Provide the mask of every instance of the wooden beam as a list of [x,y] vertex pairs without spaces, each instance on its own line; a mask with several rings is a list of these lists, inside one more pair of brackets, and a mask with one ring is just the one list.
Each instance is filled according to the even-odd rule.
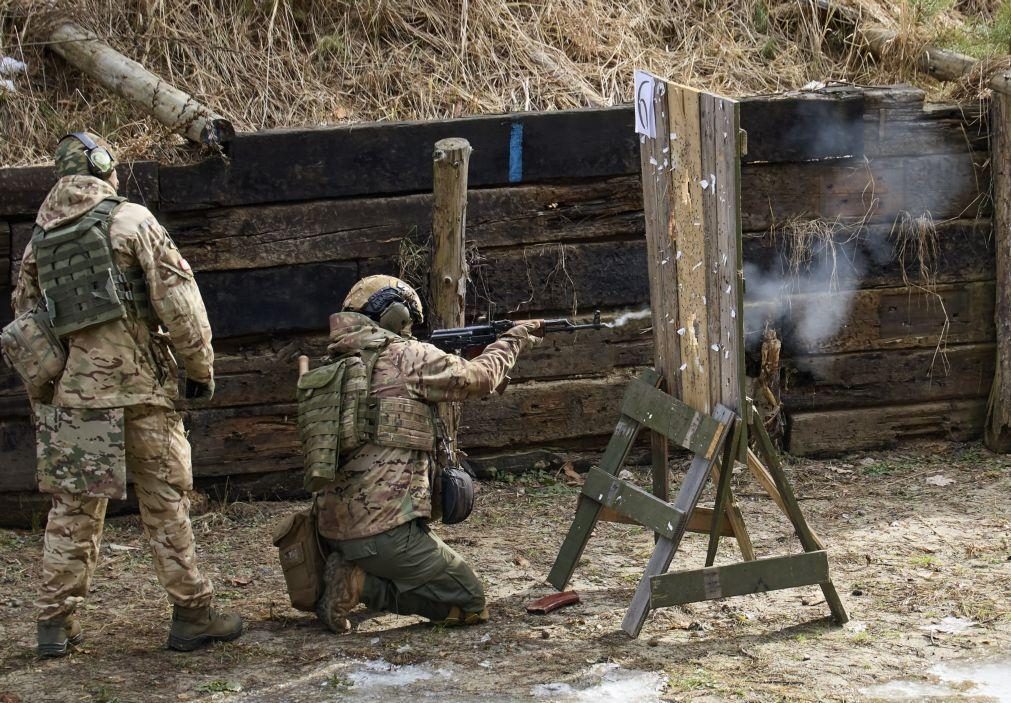
[[994,213],[993,217],[997,272],[995,318],[997,342],[995,372],[988,402],[984,436],[987,447],[994,451],[1005,453],[1011,451],[1011,312],[1008,302],[1011,291],[1011,95],[998,93],[993,96],[991,107],[992,158]]
[[638,379],[633,379],[626,391],[622,404],[622,413],[651,429],[662,434],[675,444],[710,459],[713,455],[715,440],[720,430],[719,423],[710,416],[693,409],[686,404]]
[[88,75],[102,85],[152,115],[163,124],[194,142],[211,145],[219,145],[231,141],[235,130],[229,121],[195,100],[192,96],[174,87],[139,64],[116,51],[89,32],[69,20],[57,22],[48,39],[48,47],[69,63]]
[[[429,285],[431,303],[429,329],[459,328],[465,325],[464,311],[468,280],[468,270],[465,253],[468,171],[471,148],[466,139],[448,138],[436,142],[433,157],[433,222],[434,248],[430,270]],[[452,465],[458,465],[457,429],[460,417],[460,403],[441,403],[438,410],[446,431],[450,455],[444,459]]]
[[[714,512],[712,508],[697,506],[688,519],[686,530],[688,532],[703,534],[709,534],[712,529]],[[610,508],[601,508],[598,518],[598,522],[607,522],[645,526],[633,517],[624,515]],[[735,531],[735,522],[728,521],[721,523],[720,535],[727,537],[736,537],[740,536]]]
[[772,557],[722,566],[663,574],[652,577],[650,581],[651,608],[657,608],[742,595],[763,593],[771,591],[820,584],[829,581],[829,569],[826,551],[815,551],[795,555]]

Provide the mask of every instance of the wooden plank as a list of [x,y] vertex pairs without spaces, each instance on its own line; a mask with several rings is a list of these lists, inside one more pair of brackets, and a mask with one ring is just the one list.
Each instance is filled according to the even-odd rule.
[[[660,537],[622,622],[622,630],[634,638],[638,636],[649,610],[650,577],[667,571],[686,529],[687,516],[674,526],[674,537],[670,539]],[[673,504],[676,511],[685,516],[690,515],[698,503],[703,489],[711,471],[713,460],[697,456],[693,460]],[[718,447],[722,447],[727,438],[734,413],[725,407],[718,405],[713,415],[723,428],[718,439]]]
[[587,474],[582,490],[584,496],[606,508],[633,520],[638,524],[651,529],[660,536],[670,539],[674,536],[674,526],[686,517],[669,504],[657,498],[648,492],[603,470],[593,467]]
[[[779,228],[776,233],[748,234],[744,240],[744,258],[749,270],[749,277],[781,281],[793,292],[817,292],[827,290],[826,276],[815,272],[833,272],[837,289],[846,290],[904,285],[903,270],[909,282],[922,283],[918,260],[921,251],[933,260],[930,267],[936,283],[992,280],[995,274],[992,224],[990,220],[963,219],[936,223],[936,255],[932,256],[926,245],[921,247],[911,235],[907,240],[895,224],[868,226],[858,233],[839,223],[834,235],[822,240],[801,242],[810,252],[810,264],[802,266],[799,277],[791,276],[789,257],[794,241],[801,241],[789,227]],[[831,222],[821,222],[825,227],[832,228]]]
[[765,97],[761,100],[745,98],[741,100],[741,122],[748,135],[749,153],[743,157],[745,162],[802,161],[849,156],[862,156],[864,152],[864,133],[861,122],[864,112],[864,99],[862,91],[848,87],[841,89],[828,89],[814,93],[789,94]]
[[[813,162],[801,164],[748,164],[742,168],[742,223],[744,231],[766,231],[773,225],[795,217],[850,218],[865,218],[868,224],[891,224],[902,211],[915,213],[930,212],[935,220],[980,216],[987,214],[985,195],[988,173],[976,152],[959,154],[926,155],[865,161]],[[936,173],[946,173],[945,179],[936,179]]]
[[[576,515],[568,531],[547,579],[550,584],[560,591],[567,585],[589,540],[600,513],[601,503],[591,500],[581,500],[577,507]],[[601,460],[600,471],[609,475],[616,475],[620,467],[624,462],[642,426],[627,417],[621,415]],[[651,370],[647,370],[639,378],[647,383],[660,384],[660,375]]]
[[[430,191],[432,184],[430,144],[446,137],[466,138],[481,157],[475,161],[469,176],[471,187],[537,182],[554,178],[601,177],[633,173],[637,162],[631,109],[621,107],[598,110],[579,110],[476,117],[445,121],[359,124],[310,130],[271,130],[239,135],[229,144],[229,161],[208,160],[192,166],[166,167],[161,173],[163,209],[191,209],[198,207]],[[267,154],[285,154],[284,160],[269,158]],[[600,148],[586,149],[585,143],[596,143]]]
[[622,405],[622,413],[651,429],[662,434],[674,443],[697,454],[710,458],[714,450],[714,440],[720,430],[719,424],[710,416],[697,411],[669,395],[660,391],[643,381],[636,379],[629,384]]
[[[426,145],[449,136],[466,138],[483,157],[470,174],[473,187],[544,181],[555,178],[602,177],[635,173],[638,160],[631,107],[622,107],[476,117],[434,122],[374,123],[305,130],[272,130],[237,135],[229,145],[229,163],[212,159],[193,166],[167,167],[162,171],[163,209],[190,209],[211,205],[227,205],[430,191],[431,183]],[[860,154],[861,129],[857,114],[860,96],[819,95],[749,98],[743,127],[762,137],[751,158],[762,161],[821,159]],[[806,139],[803,125],[822,125],[822,139]],[[281,162],[266,156],[280,152],[287,157]],[[584,149],[586,142],[599,145],[593,150]],[[782,124],[794,125],[796,129],[782,130]]]
[[753,594],[818,584],[829,580],[829,570],[827,554],[824,550],[793,555],[772,557],[722,566],[663,574],[651,578],[651,607],[658,608],[742,595]]
[[290,268],[279,268],[244,271],[212,271],[198,274],[198,281],[215,337],[270,334],[325,329],[330,314],[337,310],[349,290],[360,277],[355,263],[319,263]]
[[[0,170],[0,217],[13,216],[34,217],[48,192],[58,180],[52,166],[41,167],[9,168]],[[159,166],[155,161],[122,162],[117,169],[120,180],[120,194],[132,201],[141,203],[152,209],[157,209],[160,197],[158,172]]]
[[[743,559],[747,561],[751,561],[756,559],[756,553],[747,530],[742,513],[736,499],[731,491],[730,498],[730,503],[726,509],[727,526],[733,534],[738,544]],[[726,529],[721,529],[720,534],[724,535]]]
[[[668,84],[668,107],[670,116],[672,173],[671,193],[672,228],[667,235],[673,240],[679,265],[675,274],[679,328],[659,327],[654,330],[656,336],[666,335],[679,346],[682,363],[680,368],[681,398],[689,406],[708,414],[713,405],[709,387],[710,370],[708,360],[709,342],[708,307],[705,301],[707,272],[706,239],[716,225],[715,213],[708,212],[705,204],[706,192],[711,186],[708,175],[702,174],[702,136],[700,130],[700,92]],[[652,270],[651,275],[666,277],[670,275],[666,269]]]
[[987,393],[993,376],[996,349],[991,343],[965,345],[945,345],[943,349],[892,350],[809,356],[795,356],[789,359],[787,373],[790,381],[783,393],[784,406],[792,413],[848,408],[912,403],[954,399],[978,398]]
[[[697,506],[693,512],[688,518],[686,532],[709,534],[712,529],[714,512],[712,508]],[[633,517],[626,516],[610,508],[601,508],[598,518],[598,522],[610,522],[622,524],[631,524],[643,526],[640,522]],[[734,529],[734,522],[722,522],[720,528],[720,536],[733,537],[738,536]]]
[[730,505],[730,483],[736,458],[741,451],[740,445],[744,420],[736,419],[730,440],[725,443],[723,454],[719,464],[713,466],[712,473],[714,481],[717,487],[714,502],[714,518],[708,544],[706,562],[707,567],[714,563],[717,552],[724,518]]
[[[782,499],[786,514],[792,524],[804,550],[809,553],[825,549],[817,535],[809,527],[797,501],[790,483],[779,461],[778,454],[770,439],[759,414],[752,408],[749,414],[753,425],[753,432],[758,440],[758,453],[774,481]],[[849,618],[844,606],[832,582],[827,579],[820,584],[827,603],[837,624],[841,625],[847,622]]]
[[993,379],[984,437],[987,447],[994,451],[1006,452],[1011,450],[1011,345],[1011,315],[1007,302],[1011,292],[1011,196],[1011,143],[1011,95],[995,91],[991,107],[991,121],[994,127],[993,160],[994,226],[997,270],[996,295],[1001,304],[996,307],[995,321],[997,345],[995,357],[996,372]]
[[879,407],[809,412],[791,414],[788,446],[790,453],[799,456],[837,455],[842,451],[852,451],[891,447],[908,440],[928,438],[942,438],[957,441],[966,441],[982,435],[986,412],[986,396],[980,398]]
[[[292,204],[254,205],[165,214],[161,219],[197,270],[251,268],[323,261],[381,258],[395,259],[404,236],[423,243],[431,234],[431,194],[315,201]],[[468,239],[484,253],[493,248],[557,242],[641,237],[643,229],[638,175],[571,184],[514,186],[470,191],[468,198]]]
[[[933,292],[914,287],[877,289],[829,293],[786,295],[774,303],[764,302],[747,303],[745,307],[745,324],[749,334],[747,341],[752,341],[752,331],[762,330],[766,319],[772,319],[784,340],[784,354],[790,356],[821,353],[862,352],[890,349],[935,348],[942,339],[948,345],[990,342],[994,340],[994,282],[938,285]],[[829,305],[838,302],[844,295],[848,310],[835,331],[817,329],[805,333],[802,326],[807,309],[819,316]]]
[[[647,277],[628,273],[645,270],[645,248],[624,241],[587,243],[579,245],[565,244],[540,245],[496,252],[494,256],[475,262],[471,269],[472,285],[468,288],[467,299],[469,320],[493,309],[495,317],[507,313],[516,316],[572,316],[574,308],[583,311],[622,307],[640,308],[647,299],[648,284]],[[392,262],[384,259],[362,261],[358,272],[363,276],[379,273],[396,273],[398,269]]]

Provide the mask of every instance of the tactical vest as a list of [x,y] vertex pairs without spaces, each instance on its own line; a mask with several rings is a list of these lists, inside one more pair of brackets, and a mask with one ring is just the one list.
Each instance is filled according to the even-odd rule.
[[306,490],[317,491],[335,479],[340,461],[365,444],[430,452],[435,450],[437,433],[433,407],[424,402],[401,398],[377,398],[371,395],[371,379],[375,363],[384,346],[378,349],[371,349],[341,357],[329,364],[303,374],[298,382],[298,424],[304,459]]
[[79,330],[134,314],[145,321],[153,318],[143,269],[134,266],[122,271],[116,264],[109,232],[111,214],[126,198],[111,197],[103,200],[90,211],[73,222],[47,231],[36,224],[32,239],[32,246],[37,262],[39,284],[42,290],[50,322],[56,335],[61,338]]

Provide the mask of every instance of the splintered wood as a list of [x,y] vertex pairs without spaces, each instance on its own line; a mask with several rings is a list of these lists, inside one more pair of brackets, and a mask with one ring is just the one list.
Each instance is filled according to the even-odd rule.
[[719,403],[740,413],[744,395],[742,303],[743,299],[739,202],[740,124],[738,102],[656,79],[653,90],[654,137],[641,135],[646,229],[657,367],[661,372],[669,392],[700,412],[710,413]]

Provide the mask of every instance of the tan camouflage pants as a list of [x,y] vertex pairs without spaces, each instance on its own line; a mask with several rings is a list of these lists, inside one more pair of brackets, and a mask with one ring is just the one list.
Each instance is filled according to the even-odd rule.
[[[188,607],[199,607],[209,604],[212,594],[212,584],[196,567],[194,542],[189,515],[190,502],[188,493],[192,488],[190,447],[179,414],[166,408],[150,406],[126,407],[125,436],[127,466],[138,499],[142,521],[148,538],[157,575],[171,602]],[[54,493],[44,539],[42,585],[37,603],[40,620],[70,615],[87,595],[97,560],[108,499]]]

